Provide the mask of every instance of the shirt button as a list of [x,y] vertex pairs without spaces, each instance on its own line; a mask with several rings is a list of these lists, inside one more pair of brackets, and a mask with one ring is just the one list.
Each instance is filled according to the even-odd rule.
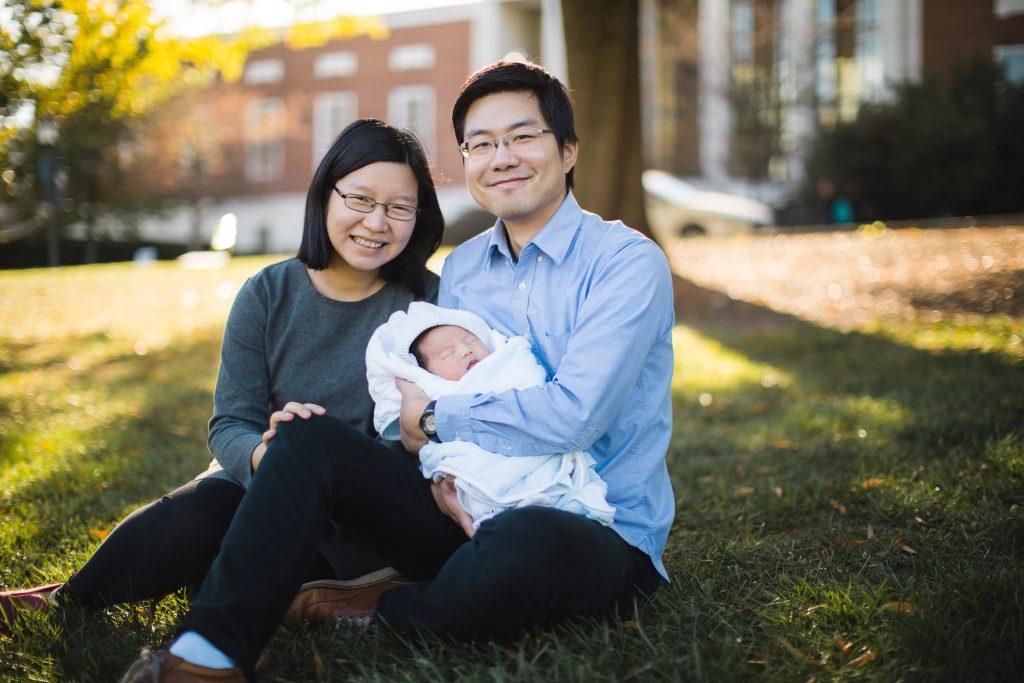
[[518,288],[520,291],[525,290],[526,287],[525,282],[521,282],[518,284]]
[[542,262],[544,260],[544,256],[543,255],[539,255],[537,259],[539,261],[537,262]]

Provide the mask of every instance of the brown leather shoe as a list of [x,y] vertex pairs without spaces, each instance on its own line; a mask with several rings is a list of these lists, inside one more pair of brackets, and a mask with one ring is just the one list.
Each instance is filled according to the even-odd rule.
[[0,592],[0,634],[17,619],[19,613],[29,611],[48,611],[53,605],[50,600],[52,593],[63,584],[59,583],[47,584],[31,588]]
[[208,682],[227,683],[245,683],[246,679],[241,669],[237,667],[226,669],[215,669],[190,663],[164,649],[155,652],[148,648],[144,648],[138,660],[130,667],[121,680],[121,683],[194,683]]
[[303,585],[285,616],[285,622],[293,624],[308,621],[322,623],[332,623],[338,626],[366,627],[372,622],[374,610],[381,594],[388,590],[411,582],[399,576],[391,568],[349,581],[327,580],[309,582]]

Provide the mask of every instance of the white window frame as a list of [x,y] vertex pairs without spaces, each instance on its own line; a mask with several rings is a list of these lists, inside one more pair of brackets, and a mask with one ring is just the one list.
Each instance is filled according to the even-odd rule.
[[[322,92],[314,100],[312,157],[314,168],[318,165],[323,155],[343,128],[356,119],[358,115],[358,99],[356,93],[351,91]],[[344,112],[340,119],[335,117],[336,110]]]
[[247,104],[245,112],[245,175],[248,180],[262,182],[275,180],[283,176],[285,163],[284,136],[285,110],[284,101],[278,97],[270,97],[255,100]]
[[388,63],[390,71],[408,71],[433,69],[437,62],[437,52],[434,45],[427,43],[416,43],[397,46],[389,52]]
[[351,51],[335,51],[319,55],[314,62],[313,71],[314,77],[318,79],[349,77],[355,75],[358,71],[358,55]]
[[994,0],[994,13],[997,18],[1006,18],[1018,14],[1024,13],[1024,0]]
[[285,65],[282,59],[263,59],[250,61],[246,64],[244,72],[243,80],[246,85],[258,85],[278,83],[283,80],[285,73]]
[[[422,142],[431,158],[435,158],[436,142],[436,92],[433,86],[420,84],[395,87],[389,94],[388,103],[389,119],[393,125],[413,130]],[[418,120],[410,120],[410,105],[413,101],[417,103],[419,114]]]

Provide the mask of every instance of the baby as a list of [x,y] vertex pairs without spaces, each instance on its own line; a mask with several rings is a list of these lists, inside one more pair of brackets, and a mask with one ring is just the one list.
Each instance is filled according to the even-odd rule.
[[445,379],[456,381],[462,379],[468,371],[480,361],[491,355],[491,351],[475,334],[455,325],[446,324],[433,327],[423,332],[414,340],[410,349],[420,366],[428,371]]
[[[415,301],[406,312],[396,312],[373,334],[367,349],[367,378],[375,405],[374,425],[385,438],[397,438],[401,397],[394,385],[396,377],[415,382],[432,398],[453,394],[479,394],[540,386],[547,378],[524,337],[506,338],[473,314]],[[472,517],[474,529],[486,520],[507,509],[529,505],[546,505],[582,514],[608,526],[614,518],[614,509],[605,501],[606,486],[595,471],[593,458],[584,452],[519,456],[503,456],[483,449],[471,442],[458,441],[425,444],[420,453],[421,472],[435,482],[453,476],[459,504]]]

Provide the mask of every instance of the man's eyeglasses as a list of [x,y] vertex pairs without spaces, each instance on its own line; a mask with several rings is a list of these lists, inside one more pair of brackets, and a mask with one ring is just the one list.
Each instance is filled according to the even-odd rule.
[[469,138],[460,145],[460,149],[464,158],[475,157],[483,158],[490,155],[496,151],[500,142],[504,142],[505,146],[512,151],[524,151],[530,148],[542,135],[552,133],[551,129],[528,128],[521,128],[510,132],[503,136],[496,138],[491,138],[484,136],[474,136]]
[[334,191],[341,197],[348,208],[363,213],[372,213],[378,205],[384,207],[385,216],[396,220],[407,221],[413,220],[419,212],[419,208],[407,205],[394,203],[389,204],[377,201],[372,198],[357,194],[344,194],[338,188],[334,187]]

